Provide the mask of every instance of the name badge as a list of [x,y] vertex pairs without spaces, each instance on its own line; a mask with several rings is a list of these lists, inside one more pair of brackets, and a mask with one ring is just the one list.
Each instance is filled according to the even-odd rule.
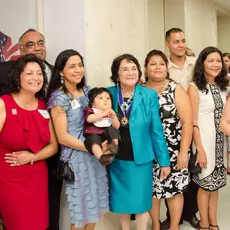
[[17,115],[17,109],[12,109],[11,112],[12,110],[12,115]]
[[76,109],[80,107],[81,107],[81,106],[77,100],[75,99],[71,101],[70,102],[72,109]]
[[47,110],[38,110],[38,111],[44,118],[49,119],[50,117],[50,116]]

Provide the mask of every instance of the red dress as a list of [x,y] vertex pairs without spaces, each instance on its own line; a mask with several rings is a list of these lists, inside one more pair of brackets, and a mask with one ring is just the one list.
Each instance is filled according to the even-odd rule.
[[49,120],[44,114],[44,110],[46,109],[45,102],[41,100],[38,101],[38,109],[30,111],[23,109],[18,106],[11,95],[5,95],[0,98],[4,101],[6,110],[6,118],[5,123],[0,134],[0,212],[7,230],[45,230],[48,226],[48,175],[46,161],[44,160],[36,162],[33,165],[29,164],[13,167],[8,163],[5,162],[5,153],[12,153],[13,151],[26,150],[36,153],[45,146],[47,145],[50,139]]

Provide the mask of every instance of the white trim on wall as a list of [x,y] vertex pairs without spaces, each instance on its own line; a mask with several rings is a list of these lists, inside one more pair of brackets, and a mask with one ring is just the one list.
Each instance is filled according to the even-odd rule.
[[37,27],[38,31],[42,33],[42,34],[44,33],[43,18],[43,0],[38,0],[36,1],[37,5],[36,3],[37,13]]

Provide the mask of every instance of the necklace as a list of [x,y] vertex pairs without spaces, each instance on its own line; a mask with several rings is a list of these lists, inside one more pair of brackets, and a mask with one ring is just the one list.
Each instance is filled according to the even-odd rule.
[[118,97],[119,99],[119,105],[121,110],[123,114],[123,116],[120,121],[123,126],[127,125],[129,121],[128,120],[127,116],[131,109],[132,105],[132,103],[134,95],[134,89],[131,95],[128,99],[127,101],[124,101],[121,90],[119,87]]
[[158,90],[158,92],[159,96],[162,92],[162,91],[164,88],[166,84],[166,81],[168,80],[165,79],[162,84],[161,88]]

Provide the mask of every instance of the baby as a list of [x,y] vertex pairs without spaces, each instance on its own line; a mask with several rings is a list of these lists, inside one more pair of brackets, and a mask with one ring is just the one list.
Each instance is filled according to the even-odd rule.
[[[102,88],[94,88],[90,90],[88,95],[89,99],[89,107],[84,107],[85,121],[84,129],[85,143],[86,149],[98,159],[102,165],[106,165],[110,164],[113,160],[115,155],[118,151],[118,146],[120,138],[119,131],[120,124],[115,112],[112,109],[112,96],[109,90],[105,88],[101,87]],[[101,143],[105,141],[106,139],[109,143],[108,148],[113,153],[109,154],[103,154]]]

